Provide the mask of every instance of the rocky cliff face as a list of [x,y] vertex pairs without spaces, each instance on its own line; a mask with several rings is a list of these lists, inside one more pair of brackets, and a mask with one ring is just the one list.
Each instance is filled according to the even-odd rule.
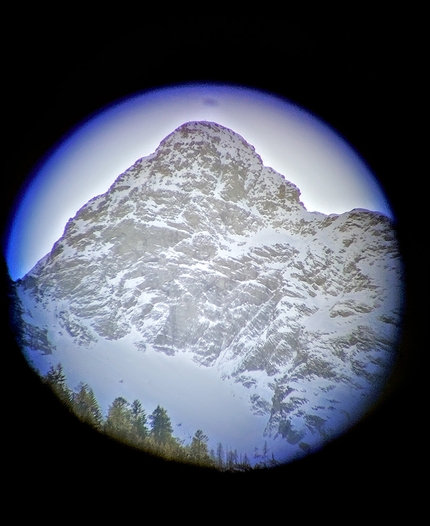
[[307,211],[300,201],[300,190],[271,168],[265,167],[253,147],[237,134],[215,123],[193,122],[184,124],[163,140],[154,154],[139,160],[119,177],[106,193],[92,199],[70,220],[52,250],[16,286],[22,308],[23,345],[29,356],[55,357],[63,337],[78,349],[90,351],[99,341],[120,342],[131,335],[136,355],[150,349],[169,356],[185,353],[201,366],[213,369],[221,378],[233,380],[245,386],[249,392],[248,411],[265,418],[265,431],[303,449],[340,431],[371,401],[391,365],[400,322],[401,290],[401,264],[394,231],[389,220],[380,214],[363,210],[328,216]]

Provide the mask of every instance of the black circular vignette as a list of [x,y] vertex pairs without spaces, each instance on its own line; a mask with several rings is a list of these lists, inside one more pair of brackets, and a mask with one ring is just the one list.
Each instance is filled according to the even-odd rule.
[[118,444],[77,421],[42,385],[23,359],[8,323],[7,272],[3,269],[4,326],[8,398],[7,455],[11,460],[10,489],[21,493],[23,485],[31,495],[54,494],[65,503],[79,483],[89,491],[95,486],[107,496],[116,495],[124,499],[135,493],[149,500],[161,492],[167,502],[176,495],[187,496],[192,486],[196,496],[220,503],[232,493],[239,507],[241,493],[246,491],[243,506],[251,509],[257,494],[263,507],[274,499],[278,504],[272,513],[279,513],[293,502],[337,503],[342,498],[352,506],[386,490],[402,496],[415,484],[425,444],[419,436],[417,418],[423,405],[417,379],[422,377],[420,306],[416,293],[423,288],[417,249],[423,245],[414,187],[420,180],[413,148],[416,131],[409,119],[416,100],[406,86],[413,87],[417,76],[395,29],[369,24],[365,31],[345,25],[336,29],[282,19],[258,22],[258,16],[254,22],[180,20],[143,24],[139,31],[132,25],[95,34],[88,26],[82,32],[58,28],[47,32],[26,28],[27,46],[9,50],[6,66],[8,82],[6,89],[6,174],[3,179],[2,227],[6,222],[11,204],[33,166],[74,126],[102,107],[135,92],[187,82],[222,82],[259,89],[285,97],[319,116],[352,144],[381,182],[397,218],[398,235],[405,264],[406,295],[404,329],[398,363],[387,398],[367,418],[318,453],[276,469],[245,474],[228,474],[166,462]]

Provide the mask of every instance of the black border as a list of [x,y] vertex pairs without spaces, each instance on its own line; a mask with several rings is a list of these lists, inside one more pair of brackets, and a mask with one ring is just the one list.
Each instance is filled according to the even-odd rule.
[[[211,503],[208,517],[229,505],[249,512],[256,503],[270,515],[288,518],[290,505],[305,504],[304,513],[321,512],[342,501],[359,510],[373,502],[382,510],[393,508],[397,497],[405,502],[419,489],[418,478],[426,448],[422,357],[424,348],[421,299],[423,288],[425,238],[420,213],[420,167],[415,113],[419,110],[418,90],[420,71],[418,39],[405,41],[397,26],[368,21],[355,27],[347,20],[342,24],[312,24],[284,16],[259,21],[258,16],[250,20],[198,19],[157,20],[130,18],[126,24],[102,26],[89,19],[77,26],[32,24],[31,16],[19,21],[20,32],[12,31],[4,67],[8,77],[5,86],[5,172],[2,179],[2,226],[6,221],[13,200],[31,169],[60,138],[87,116],[115,100],[142,90],[192,81],[227,82],[284,96],[324,119],[355,147],[378,177],[394,209],[405,267],[406,296],[404,329],[397,368],[386,398],[373,414],[348,433],[317,454],[272,471],[246,474],[222,474],[161,461],[108,440],[78,422],[47,392],[27,366],[16,345],[7,320],[7,301],[4,306],[5,371],[7,418],[4,428],[8,446],[3,450],[10,464],[6,474],[10,493],[37,501],[54,498],[66,508],[81,489],[91,500],[92,491],[120,503],[138,494],[144,503],[162,497],[167,504],[180,496],[189,514],[196,514],[188,499]],[[3,297],[6,301],[7,281],[5,277]]]

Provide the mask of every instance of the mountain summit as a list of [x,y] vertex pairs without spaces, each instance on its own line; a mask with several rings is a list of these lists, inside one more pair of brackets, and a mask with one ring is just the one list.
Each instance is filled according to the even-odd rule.
[[[72,382],[87,381],[103,401],[118,395],[141,397],[145,405],[161,395],[179,423],[205,429],[209,436],[251,450],[250,439],[259,444],[268,438],[275,454],[285,460],[315,448],[356,421],[375,399],[392,364],[400,325],[401,263],[395,234],[389,219],[378,213],[358,209],[336,216],[307,211],[301,202],[299,189],[270,167],[265,167],[255,149],[233,131],[211,122],[187,122],[164,139],[154,153],[141,159],[119,176],[106,193],[92,199],[67,223],[62,237],[26,276],[15,283],[23,349],[34,368],[44,373],[49,365],[61,361]],[[227,399],[235,409],[229,412]]]

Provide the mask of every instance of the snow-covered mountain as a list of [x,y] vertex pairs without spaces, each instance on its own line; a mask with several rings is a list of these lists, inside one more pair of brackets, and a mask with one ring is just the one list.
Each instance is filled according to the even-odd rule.
[[52,250],[15,286],[20,304],[23,349],[32,365],[44,374],[50,364],[61,362],[73,386],[82,380],[91,384],[104,409],[117,396],[140,400],[150,411],[160,402],[171,414],[176,434],[186,437],[201,427],[214,443],[221,441],[250,454],[266,440],[277,458],[285,460],[318,446],[356,421],[377,396],[393,361],[400,323],[401,293],[401,262],[394,230],[389,219],[378,213],[358,209],[339,215],[308,212],[300,201],[300,190],[271,168],[265,167],[253,147],[235,132],[210,122],[187,122],[163,140],[153,155],[140,159],[117,179],[107,192],[88,201],[68,223]]

